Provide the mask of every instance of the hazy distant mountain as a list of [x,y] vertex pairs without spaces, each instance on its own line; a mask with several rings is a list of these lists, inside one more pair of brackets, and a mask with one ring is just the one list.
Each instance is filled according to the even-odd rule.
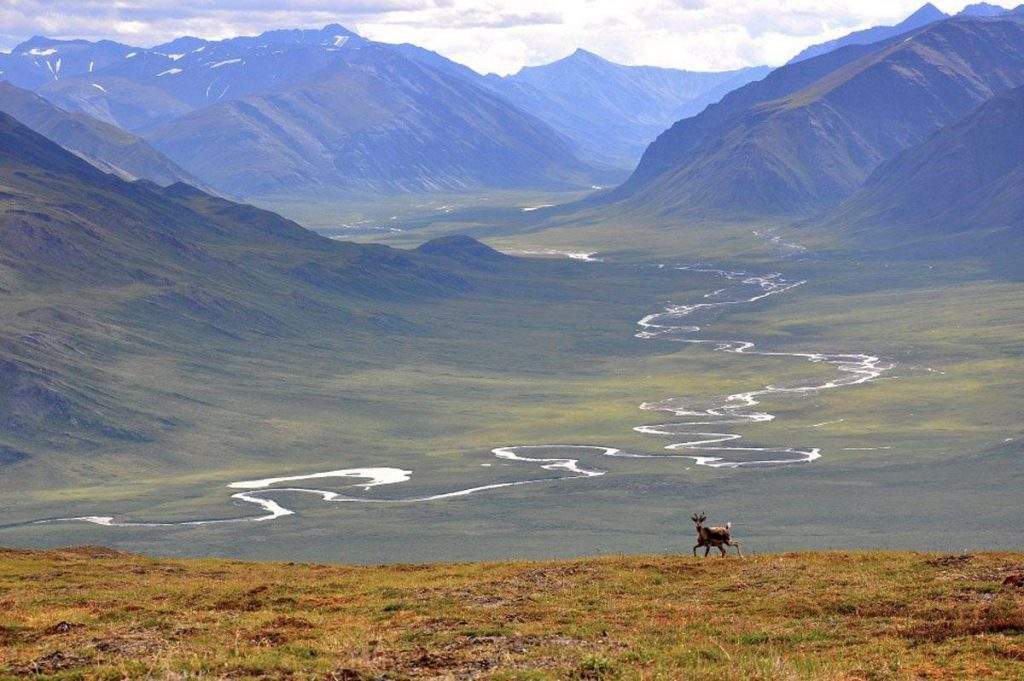
[[[902,237],[961,232],[983,233],[995,230],[1015,235],[1019,240],[1024,234],[1024,87],[1019,87],[992,98],[960,121],[942,129],[920,144],[910,148],[876,170],[858,192],[831,213],[827,221],[846,227],[877,226],[889,228],[902,227]],[[890,229],[887,241],[899,237]]]
[[948,18],[946,14],[930,3],[924,5],[902,22],[894,26],[880,26],[854,32],[840,38],[806,48],[793,58],[789,63],[794,63],[824,54],[839,48],[851,45],[864,45],[879,42],[921,27],[933,22]]
[[481,75],[436,53],[414,45],[404,44],[394,47],[407,56],[447,73],[482,85],[523,110],[536,116],[573,142],[586,160],[599,165],[632,171],[648,144],[675,121],[694,115],[729,92],[770,72],[770,67],[753,67],[723,72],[692,72],[666,68],[620,65],[581,49],[563,59],[546,65],[525,68],[511,76]]
[[156,86],[139,83],[122,77],[99,74],[90,74],[86,77],[52,81],[36,89],[38,93],[63,109],[80,112],[128,131],[140,131],[175,119],[189,112],[192,108]]
[[333,62],[305,78],[303,84],[200,109],[146,134],[155,146],[190,171],[228,192],[242,196],[299,190],[384,191],[460,190],[477,187],[529,187],[562,188],[589,186],[594,180],[593,170],[578,160],[571,144],[540,121],[468,81],[448,75],[407,58],[387,46],[366,42],[347,45]]
[[[435,65],[405,57],[401,48],[368,41],[336,24],[317,30],[282,30],[219,41],[183,38],[149,49],[35,38],[10,58],[30,70],[36,91],[66,109],[81,112],[140,134],[184,168],[218,190],[238,196],[299,191],[381,192],[465,189],[479,187],[556,189],[587,187],[613,177],[581,161],[571,141],[463,74],[441,57]],[[39,83],[40,71],[61,73]],[[31,66],[40,59],[50,59],[51,66]]]
[[626,200],[635,210],[658,214],[757,216],[815,211],[848,197],[878,165],[925,138],[939,128],[953,122],[996,93],[1024,83],[1024,22],[1007,17],[996,19],[956,18],[937,23],[906,37],[871,46],[852,46],[778,69],[762,82],[746,86],[696,117],[678,123],[652,143],[630,180],[603,200]]
[[76,154],[102,170],[115,173],[126,179],[147,179],[162,185],[184,182],[197,183],[195,178],[158,152],[142,139],[113,126],[81,113],[68,113],[38,95],[5,82],[0,82],[0,110],[9,114],[32,129]]
[[390,45],[389,47],[410,59],[421,62],[432,68],[448,75],[464,79],[479,85],[487,84],[487,77],[464,65],[451,60],[436,52],[408,43]]
[[966,6],[958,14],[964,16],[969,16],[986,17],[997,16],[1006,13],[1007,8],[985,2],[980,2]]
[[648,143],[677,120],[696,114],[731,90],[763,77],[771,70],[767,67],[755,67],[724,72],[691,72],[674,69],[616,64],[584,50],[577,50],[568,57],[546,65],[526,68],[509,77],[489,76],[486,80],[489,87],[524,110],[535,115],[575,142],[589,161],[632,170]]
[[37,36],[16,46],[8,54],[0,54],[0,77],[20,87],[34,89],[49,83],[96,72],[125,58],[138,49],[111,41],[61,40]]
[[[120,46],[115,59],[97,62],[93,70],[84,73],[79,67],[34,87],[48,98],[69,109],[81,110],[130,130],[140,130],[173,120],[190,111],[215,103],[289,87],[306,81],[321,69],[337,61],[338,54],[349,41],[362,44],[366,41],[338,25],[330,25],[321,30],[278,30],[251,37],[241,37],[219,41],[183,38],[149,49]],[[51,52],[48,60],[62,59],[67,47],[64,42],[33,38],[36,51]],[[89,43],[75,43],[81,53]],[[76,58],[83,62],[90,54]]]

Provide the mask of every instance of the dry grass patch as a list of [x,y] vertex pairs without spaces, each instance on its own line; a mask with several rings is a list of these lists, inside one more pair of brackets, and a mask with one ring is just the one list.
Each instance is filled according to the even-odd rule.
[[945,556],[899,553],[797,553],[722,560],[681,557],[616,557],[548,562],[362,567],[148,559],[92,547],[45,552],[0,551],[0,678],[126,678],[519,679],[815,679],[1024,678],[1024,590],[1003,586],[1001,581],[1024,563],[1020,554]]

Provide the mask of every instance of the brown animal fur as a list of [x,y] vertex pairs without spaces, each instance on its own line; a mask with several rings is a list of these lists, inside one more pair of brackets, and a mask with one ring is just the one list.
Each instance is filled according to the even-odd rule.
[[739,556],[743,557],[739,542],[731,539],[731,522],[724,527],[708,527],[704,526],[707,516],[706,512],[702,514],[695,514],[691,518],[696,525],[697,537],[697,543],[693,548],[693,555],[697,556],[697,549],[701,546],[705,547],[705,557],[709,556],[710,548],[715,547],[721,551],[722,557],[726,556],[725,546],[735,547]]

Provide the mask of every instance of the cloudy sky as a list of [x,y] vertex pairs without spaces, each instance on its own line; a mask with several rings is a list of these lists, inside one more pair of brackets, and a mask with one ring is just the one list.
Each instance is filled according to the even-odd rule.
[[[658,65],[700,70],[727,69],[746,65],[783,63],[805,46],[871,25],[896,23],[916,9],[925,0],[0,0],[0,49],[7,49],[35,34],[57,37],[107,38],[146,47],[186,34],[212,39],[257,33],[270,28],[316,27],[337,21],[369,38],[389,42],[411,42],[427,47],[483,72],[510,73],[523,66],[551,61],[582,47],[621,63]],[[958,11],[966,0],[935,0],[934,4],[948,13]],[[1009,7],[1024,0],[990,0]]]

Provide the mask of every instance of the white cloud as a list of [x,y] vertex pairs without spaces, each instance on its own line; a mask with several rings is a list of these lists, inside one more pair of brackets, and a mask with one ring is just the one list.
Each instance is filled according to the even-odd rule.
[[[435,50],[481,71],[512,72],[525,65],[548,62],[582,47],[621,63],[648,64],[704,70],[734,68],[748,64],[781,64],[805,46],[873,25],[896,23],[917,8],[923,0],[687,0],[495,0],[0,0],[0,47],[7,48],[36,33],[59,37],[108,38],[146,47],[185,34],[215,39],[285,27],[316,27],[336,21],[371,38],[391,42],[411,42]],[[964,0],[935,2],[948,13],[959,10]],[[1014,6],[1016,0],[997,0],[1001,5]]]

